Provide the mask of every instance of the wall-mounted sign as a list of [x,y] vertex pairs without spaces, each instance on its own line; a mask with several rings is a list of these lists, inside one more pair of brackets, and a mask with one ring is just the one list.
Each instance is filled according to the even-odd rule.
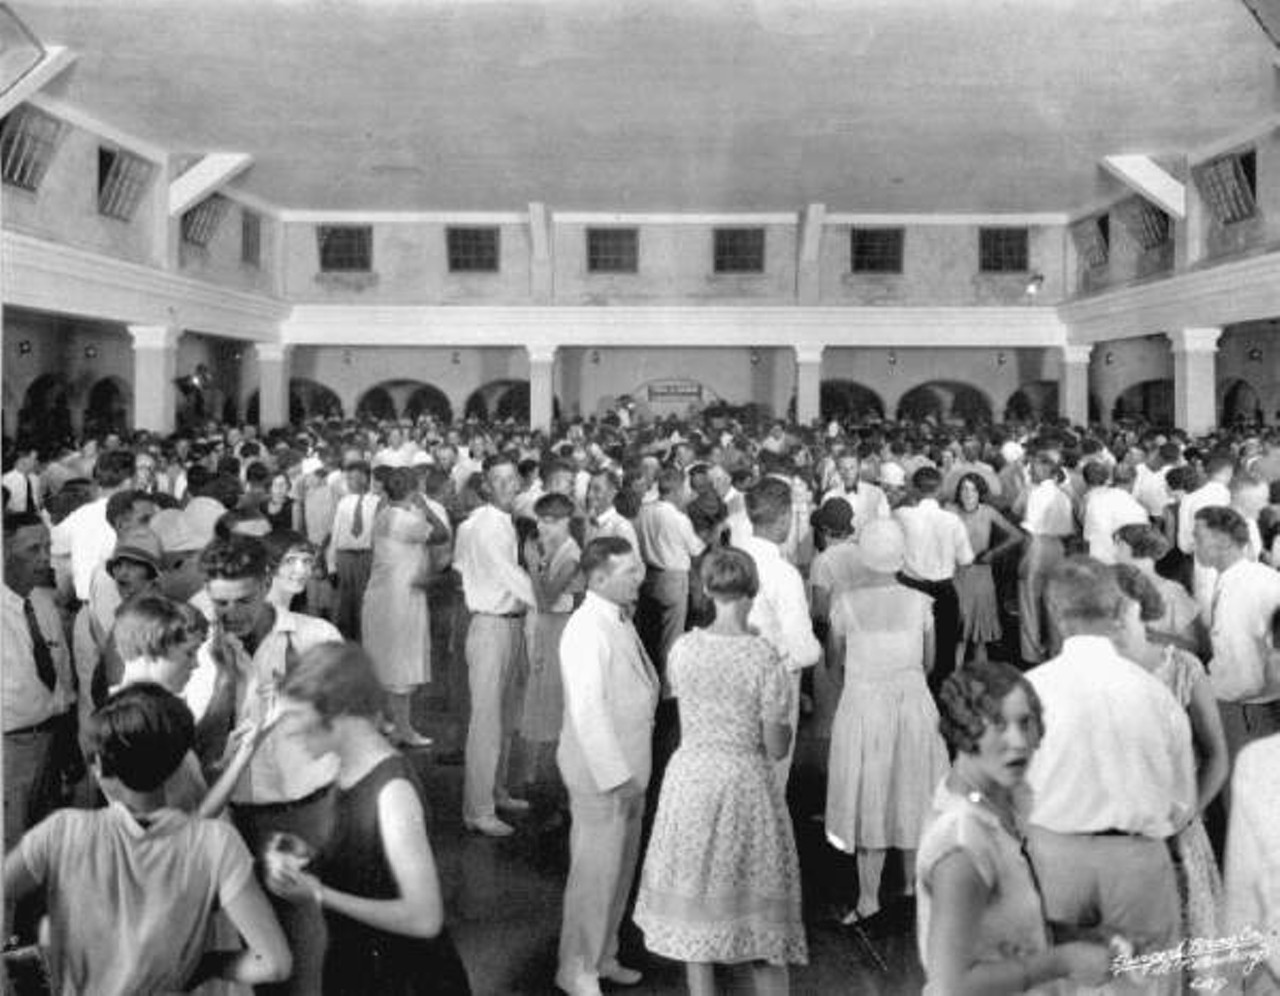
[[679,381],[663,381],[650,383],[647,387],[647,393],[649,401],[671,401],[702,400],[703,386],[699,382],[681,380]]

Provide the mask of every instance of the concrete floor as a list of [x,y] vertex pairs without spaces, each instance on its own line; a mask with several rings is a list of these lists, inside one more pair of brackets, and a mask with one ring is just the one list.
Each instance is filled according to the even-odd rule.
[[[419,711],[419,728],[436,738],[438,747],[417,754],[432,806],[431,835],[443,882],[449,925],[470,973],[475,996],[542,996],[558,992],[553,985],[563,883],[567,872],[567,827],[556,822],[551,798],[535,796],[533,813],[512,820],[519,830],[511,839],[495,840],[466,833],[461,826],[461,745],[465,719],[436,700],[432,709]],[[821,730],[821,723],[803,724],[792,784],[792,809],[801,861],[810,965],[792,971],[792,993],[805,995],[857,993],[878,996],[919,993],[924,982],[916,953],[914,925],[907,909],[892,906],[882,935],[873,940],[874,953],[847,928],[834,922],[838,912],[852,904],[855,892],[854,862],[825,844],[821,825],[808,815],[821,810],[822,788],[818,758],[825,757],[825,742],[807,733]],[[625,991],[644,996],[686,993],[682,966],[646,953],[639,932],[629,923],[624,927],[622,961],[645,972],[644,982]],[[722,993],[752,993],[748,972],[738,970],[721,975]],[[886,895],[897,886],[892,857],[886,873]]]

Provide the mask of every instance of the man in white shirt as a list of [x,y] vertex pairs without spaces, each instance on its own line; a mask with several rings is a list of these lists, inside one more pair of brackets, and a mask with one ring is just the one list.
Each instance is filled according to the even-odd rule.
[[[1232,794],[1235,801],[1231,811],[1224,870],[1225,914],[1222,936],[1239,937],[1252,930],[1272,939],[1280,935],[1280,891],[1275,886],[1280,880],[1280,821],[1275,817],[1280,811],[1280,783],[1275,776],[1280,767],[1280,735],[1273,735],[1246,745],[1236,760],[1232,783]],[[1243,986],[1246,996],[1280,993],[1280,945],[1271,943],[1261,949],[1262,962],[1246,975]]]
[[[265,600],[270,586],[267,552],[260,540],[244,535],[211,542],[200,558],[207,580],[203,595],[213,614],[208,641],[198,650],[196,667],[182,695],[197,720],[197,752],[206,764],[223,753],[233,729],[264,723],[273,710],[276,684],[304,652],[319,644],[342,639],[337,629],[325,620],[277,609]],[[276,832],[292,833],[313,844],[323,840],[329,812],[327,791],[337,773],[337,758],[331,754],[314,759],[300,744],[274,731],[268,732],[230,795],[233,820],[253,854],[261,854],[269,838]],[[311,996],[320,991],[324,943],[323,921],[317,906],[295,904],[271,898],[294,957],[294,973],[279,992],[293,996]]]
[[336,582],[336,604],[335,623],[345,636],[356,641],[360,639],[361,606],[372,568],[372,542],[374,521],[379,505],[379,498],[369,492],[370,469],[365,461],[352,461],[345,466],[348,493],[337,502],[327,554],[327,565],[330,577]]
[[98,490],[98,498],[78,508],[52,529],[51,537],[51,556],[59,577],[59,588],[65,582],[73,586],[75,598],[81,602],[89,600],[93,570],[107,560],[114,549],[117,537],[106,516],[107,502],[114,493],[129,488],[134,471],[134,455],[131,451],[117,450],[101,454],[94,467],[94,480]]
[[855,453],[845,452],[837,458],[836,467],[841,483],[839,487],[830,489],[823,499],[823,503],[835,497],[846,502],[852,510],[855,533],[862,526],[876,518],[887,518],[891,513],[889,502],[884,492],[879,486],[861,478],[861,461]]
[[[1136,946],[1138,955],[1176,948],[1182,933],[1176,877],[1166,841],[1195,815],[1196,788],[1190,726],[1185,711],[1161,681],[1118,653],[1113,640],[1131,636],[1142,626],[1137,605],[1123,596],[1109,568],[1087,557],[1064,561],[1049,578],[1045,595],[1050,620],[1064,639],[1061,654],[1026,674],[1043,703],[1045,733],[1026,775],[1033,794],[1028,843],[1042,891],[1046,920],[1076,930],[1094,929],[1124,937]],[[1180,993],[1181,974],[1173,972],[1133,982],[1151,986],[1141,992]]]
[[[1182,553],[1190,557],[1195,553],[1194,525],[1197,512],[1201,509],[1212,506],[1227,506],[1231,504],[1230,482],[1234,472],[1234,458],[1230,453],[1219,451],[1211,454],[1206,463],[1206,480],[1199,488],[1182,497],[1178,511],[1177,544]],[[1210,604],[1216,579],[1212,568],[1196,558],[1192,579],[1192,593],[1200,606],[1203,618],[1210,619]]]
[[[791,488],[785,481],[766,477],[746,493],[747,509],[754,533],[740,547],[753,558],[759,578],[759,589],[748,617],[748,625],[772,644],[792,678],[790,724],[794,731],[799,715],[801,671],[818,663],[822,655],[822,648],[814,633],[803,580],[798,570],[785,560],[782,551],[791,527]],[[775,763],[775,775],[785,791],[794,749],[794,738],[786,756]]]
[[35,513],[5,513],[3,583],[0,587],[0,622],[3,626],[3,640],[0,644],[0,678],[3,682],[3,764],[4,844],[6,852],[16,845],[22,834],[60,804],[60,774],[69,758],[60,755],[60,749],[71,747],[75,739],[66,735],[75,695],[69,651],[52,589],[46,586],[50,562],[49,530]]
[[1115,472],[1115,486],[1111,482],[1111,472],[1106,464],[1100,461],[1086,463],[1082,472],[1087,490],[1084,497],[1083,534],[1090,556],[1106,564],[1114,564],[1116,560],[1114,532],[1125,525],[1134,524],[1145,525],[1150,520],[1144,507],[1121,485],[1126,476],[1118,466]]
[[[1193,527],[1197,563],[1213,571],[1216,583],[1211,594],[1208,621],[1212,651],[1209,672],[1221,714],[1230,758],[1234,758],[1249,741],[1280,732],[1280,661],[1272,644],[1272,622],[1280,606],[1280,573],[1247,557],[1248,529],[1243,517],[1233,509],[1212,505],[1198,510]],[[1224,793],[1223,804],[1230,802]]]
[[41,499],[40,479],[38,473],[39,460],[36,448],[28,444],[18,449],[9,468],[0,479],[0,483],[7,492],[8,496],[5,510],[13,512],[37,512],[43,507]]
[[1025,494],[1025,510],[1022,527],[1029,536],[1019,568],[1018,584],[1021,649],[1022,660],[1028,664],[1040,663],[1047,655],[1049,636],[1045,626],[1043,592],[1048,576],[1061,562],[1064,556],[1064,540],[1074,534],[1075,526],[1071,502],[1058,483],[1058,466],[1050,455],[1040,452],[1032,460],[1029,468],[1032,486]]
[[626,540],[634,550],[638,550],[638,542],[634,526],[616,509],[614,502],[621,484],[611,470],[599,470],[590,476],[586,494],[585,504],[587,515],[584,544],[603,536],[616,536]]
[[965,525],[956,514],[940,507],[938,497],[942,481],[941,473],[933,467],[921,467],[912,476],[912,486],[919,497],[915,506],[905,505],[894,512],[905,536],[905,563],[899,579],[904,584],[932,597],[935,635],[935,664],[929,675],[930,686],[936,691],[957,665],[957,653],[962,652],[959,602],[954,583],[956,569],[973,563],[974,555]]
[[461,577],[465,602],[472,615],[465,641],[471,709],[465,752],[463,819],[467,828],[494,837],[509,836],[515,830],[496,815],[498,806],[518,811],[528,809],[528,802],[508,795],[506,782],[510,743],[519,721],[521,674],[525,651],[524,632],[525,614],[537,605],[531,580],[518,563],[517,535],[511,512],[521,481],[515,464],[509,456],[490,457],[485,472],[490,494],[489,503],[474,510],[457,528],[453,567]]
[[587,581],[588,594],[566,624],[559,648],[565,700],[564,724],[556,757],[569,796],[571,813],[570,868],[565,891],[556,983],[569,996],[600,996],[601,978],[629,986],[640,982],[640,973],[617,963],[618,933],[639,858],[642,820],[651,768],[651,740],[660,684],[630,618],[645,570],[626,540],[605,536],[588,544],[579,563]]
[[704,546],[683,509],[688,494],[684,472],[677,468],[666,468],[659,472],[657,480],[657,497],[643,501],[636,523],[639,551],[647,570],[637,610],[637,624],[645,641],[646,647],[662,674],[670,647],[685,630],[689,597],[689,572],[692,560],[703,552]]

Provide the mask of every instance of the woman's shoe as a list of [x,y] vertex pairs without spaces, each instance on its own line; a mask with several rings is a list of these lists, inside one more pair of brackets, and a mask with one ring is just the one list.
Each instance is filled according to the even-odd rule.
[[393,732],[390,737],[391,741],[395,746],[410,749],[420,749],[430,747],[435,743],[431,738],[423,735],[414,730],[406,732]]

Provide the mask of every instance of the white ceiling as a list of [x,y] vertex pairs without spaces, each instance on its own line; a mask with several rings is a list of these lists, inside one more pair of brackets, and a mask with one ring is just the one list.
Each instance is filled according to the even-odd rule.
[[1119,188],[1097,165],[1103,155],[1119,153],[1177,154],[1232,133],[1276,111],[1274,47],[1238,0],[20,0],[11,5],[45,42],[71,45],[80,60],[50,91],[124,129],[177,151],[226,150],[252,153],[256,163],[236,184],[283,207],[342,210],[512,210],[540,200],[557,209],[639,211],[793,210],[818,200],[837,212],[1007,212],[1076,210]]

